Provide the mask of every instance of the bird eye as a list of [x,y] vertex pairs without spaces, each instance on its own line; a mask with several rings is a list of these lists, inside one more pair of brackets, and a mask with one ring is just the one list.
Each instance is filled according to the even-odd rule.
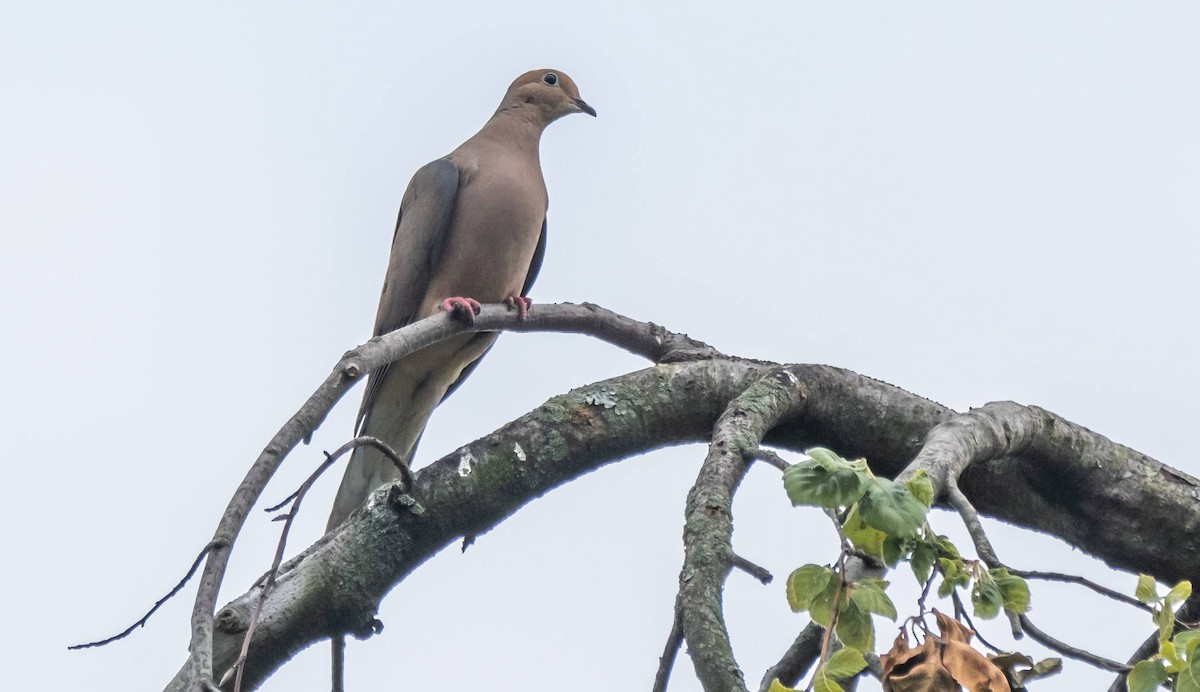
[[554,86],[558,84],[559,79],[557,75],[553,72],[549,72],[544,75],[543,80],[544,83],[550,86]]

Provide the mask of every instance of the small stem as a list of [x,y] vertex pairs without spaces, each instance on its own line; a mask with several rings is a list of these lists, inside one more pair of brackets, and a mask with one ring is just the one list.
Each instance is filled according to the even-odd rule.
[[672,627],[669,633],[659,665],[651,692],[665,692],[678,653],[682,645],[683,639],[683,629],[680,605],[677,599],[674,610]]
[[1021,624],[1032,639],[1053,650],[1065,656],[1088,663],[1096,667],[1116,672],[1126,672],[1130,670],[1131,666],[1096,655],[1084,650],[1066,644],[1041,631],[1024,615],[1020,615]]
[[769,585],[773,581],[773,576],[767,569],[762,567],[735,553],[730,559],[731,565],[745,572],[765,585]]

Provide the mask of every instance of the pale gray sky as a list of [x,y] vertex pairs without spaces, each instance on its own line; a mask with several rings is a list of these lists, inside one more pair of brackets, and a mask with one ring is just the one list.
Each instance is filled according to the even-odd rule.
[[[63,647],[123,629],[179,577],[210,532],[246,466],[343,353],[369,335],[398,201],[411,172],[469,137],[489,116],[513,76],[546,65],[569,72],[600,116],[557,122],[544,137],[543,162],[551,197],[549,251],[534,299],[589,301],[699,337],[732,354],[849,367],[960,409],[1002,398],[1041,405],[1185,470],[1200,474],[1196,453],[1200,191],[1200,6],[1190,2],[828,3],[593,3],[510,3],[25,3],[0,10],[0,205],[8,250],[0,255],[0,315],[10,335],[0,346],[11,375],[2,406],[10,471],[0,506],[9,527],[7,685],[14,689],[159,689],[184,659],[191,588],[127,642],[70,654]],[[466,552],[442,553],[391,594],[383,609],[384,635],[349,649],[350,689],[648,689],[668,627],[679,563],[682,505],[704,451],[696,446],[610,466],[532,504]],[[571,387],[643,366],[638,360],[578,336],[508,335],[429,426],[417,463],[426,463]],[[796,565],[830,560],[836,543],[825,522],[788,506],[774,472],[754,469],[738,499],[736,547],[777,574],[770,588],[735,573],[726,598],[738,657],[753,684],[805,622],[786,608],[782,578]],[[1119,659],[1149,632],[1148,618],[1071,589],[1034,585],[1034,616],[1046,631]],[[1129,592],[1135,583],[1054,541],[992,525],[1002,558],[1019,567],[1086,572]],[[268,497],[282,499],[351,429],[356,392],[281,472]],[[224,595],[238,594],[269,564],[278,528],[258,514],[238,545]],[[327,648],[307,650],[272,680],[266,690],[325,690]],[[336,481],[331,477],[310,501],[293,537],[296,550],[318,536]],[[1110,678],[1070,661],[1057,689],[1100,689]],[[689,662],[681,658],[672,690],[698,690]],[[985,632],[1009,644],[1001,623]]]

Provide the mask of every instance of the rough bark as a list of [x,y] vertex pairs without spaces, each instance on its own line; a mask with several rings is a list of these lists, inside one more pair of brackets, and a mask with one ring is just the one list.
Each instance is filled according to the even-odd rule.
[[[659,447],[709,439],[715,423],[731,402],[776,366],[722,358],[655,367],[574,390],[421,470],[409,495],[381,491],[348,522],[289,562],[268,598],[249,655],[245,682],[252,688],[299,649],[335,633],[369,633],[379,600],[397,583],[434,553],[459,539],[484,532],[533,499],[600,466]],[[1200,484],[1188,476],[1040,409],[1021,407],[992,420],[993,434],[1009,441],[996,448],[1006,455],[973,457],[963,466],[959,486],[981,513],[1010,523],[1055,535],[1116,567],[1149,573],[1168,582],[1200,574]],[[958,416],[951,410],[877,380],[828,366],[791,366],[806,401],[803,420],[782,422],[765,441],[795,451],[822,444],[850,457],[865,456],[877,474],[895,477],[915,459],[931,429]],[[219,675],[236,659],[246,623],[259,595],[253,588],[219,611],[213,636],[213,669]],[[184,689],[187,667],[168,689]],[[1167,524],[1189,528],[1168,532],[1160,529]],[[1004,436],[1015,430],[1018,445]]]

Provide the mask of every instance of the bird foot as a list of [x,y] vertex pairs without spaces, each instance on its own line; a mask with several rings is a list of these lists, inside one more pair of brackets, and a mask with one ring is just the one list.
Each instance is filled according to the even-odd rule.
[[445,299],[441,304],[441,309],[449,313],[451,318],[463,319],[468,324],[472,324],[476,315],[478,315],[481,309],[481,304],[473,298],[456,296]]
[[522,321],[526,319],[529,310],[532,306],[533,302],[530,298],[523,296],[510,296],[504,299],[504,304],[510,309],[516,309],[518,312],[518,319]]

